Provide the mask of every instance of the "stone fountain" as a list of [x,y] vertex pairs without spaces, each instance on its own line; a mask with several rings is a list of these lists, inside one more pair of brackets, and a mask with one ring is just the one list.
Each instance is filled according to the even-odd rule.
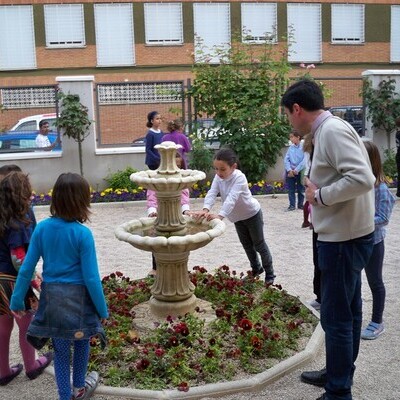
[[182,146],[167,141],[155,146],[160,154],[161,160],[160,167],[156,170],[140,171],[131,175],[130,179],[145,188],[154,190],[157,196],[158,204],[158,215],[154,218],[141,218],[124,223],[116,228],[115,234],[118,239],[126,242],[139,249],[151,252],[156,256],[157,272],[154,283],[151,288],[151,298],[149,302],[149,309],[151,316],[159,319],[169,316],[183,315],[194,311],[199,301],[194,294],[195,287],[189,279],[188,268],[188,260],[190,251],[200,248],[206,245],[225,231],[225,225],[220,219],[197,221],[191,217],[183,215],[181,211],[181,191],[192,186],[196,182],[205,178],[205,172],[193,170],[182,170],[177,167],[175,159],[176,151]]

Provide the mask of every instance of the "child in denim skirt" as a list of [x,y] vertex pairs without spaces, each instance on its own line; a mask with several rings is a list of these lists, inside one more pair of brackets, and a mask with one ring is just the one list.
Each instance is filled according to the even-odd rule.
[[[32,274],[39,259],[43,258],[43,279],[38,309],[28,330],[28,338],[38,347],[42,346],[47,338],[51,338],[54,349],[54,360],[55,374],[60,400],[77,400],[90,398],[98,385],[99,377],[97,372],[92,372],[86,376],[90,349],[89,340],[91,336],[98,336],[105,345],[105,334],[100,320],[109,317],[99,273],[93,236],[91,231],[82,223],[88,221],[90,213],[90,188],[88,182],[76,173],[62,173],[54,185],[50,209],[51,217],[39,223],[33,233],[30,246],[17,280],[10,307],[16,314],[24,315],[25,311],[24,297],[29,287]],[[72,389],[70,382],[70,372],[71,344],[73,348],[73,358]]]

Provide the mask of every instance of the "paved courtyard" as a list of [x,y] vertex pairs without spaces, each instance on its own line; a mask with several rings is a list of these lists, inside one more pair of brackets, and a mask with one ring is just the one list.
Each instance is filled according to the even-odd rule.
[[[384,268],[387,296],[385,315],[386,333],[376,341],[362,341],[360,353],[357,363],[353,392],[355,400],[399,400],[400,382],[398,371],[400,363],[400,295],[400,248],[399,244],[400,208],[397,202],[388,231]],[[288,204],[287,196],[281,195],[276,198],[267,195],[259,198],[264,215],[266,239],[274,259],[276,282],[281,284],[283,288],[305,300],[313,299],[312,286],[313,267],[310,229],[301,229],[302,211],[285,212]],[[133,278],[145,277],[151,266],[151,255],[116,239],[114,235],[114,228],[122,223],[145,215],[145,205],[143,202],[93,205],[92,221],[89,225],[94,232],[100,268],[102,276],[118,270]],[[237,237],[233,224],[226,221],[227,228],[225,234],[216,239],[207,246],[191,253],[189,260],[189,268],[200,264],[210,270],[225,264],[239,272],[248,270],[248,262]],[[257,400],[315,400],[324,390],[301,383],[298,377],[302,370],[296,370],[259,392],[241,393],[225,397],[226,400],[252,399]],[[34,381],[29,381],[23,373],[10,384],[0,389],[2,399],[34,400],[57,399],[56,385],[53,378],[46,373]],[[370,320],[372,297],[364,275],[363,283],[364,315],[365,324]],[[22,361],[16,341],[17,328],[14,328],[11,361],[15,363]],[[324,364],[324,353],[323,348],[312,363],[308,364],[307,369],[322,368]],[[34,210],[39,221],[49,215],[47,207],[38,207]],[[117,397],[96,395],[92,398],[98,400],[123,400]],[[192,202],[192,210],[202,209],[202,200],[196,200]]]

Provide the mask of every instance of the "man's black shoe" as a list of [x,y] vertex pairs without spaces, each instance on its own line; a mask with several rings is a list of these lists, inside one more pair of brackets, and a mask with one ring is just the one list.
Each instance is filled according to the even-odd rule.
[[[318,371],[306,371],[301,374],[301,380],[305,383],[310,384],[315,386],[324,387],[327,382],[327,377],[326,368],[323,369]],[[321,398],[324,399],[324,397]]]
[[316,399],[317,400],[329,400],[326,394],[324,393],[323,395]]

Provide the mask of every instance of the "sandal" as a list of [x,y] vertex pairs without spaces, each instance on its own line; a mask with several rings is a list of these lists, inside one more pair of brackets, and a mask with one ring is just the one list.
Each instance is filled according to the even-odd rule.
[[35,379],[42,374],[45,369],[46,369],[53,359],[53,352],[49,352],[42,355],[47,359],[43,362],[41,362],[40,359],[38,361],[40,365],[39,367],[29,372],[26,372],[26,376],[31,380]]
[[9,375],[0,379],[0,386],[4,386],[11,382],[12,380],[20,374],[23,369],[23,365],[22,364],[19,364],[12,366],[11,369],[13,372]]
[[98,385],[99,381],[99,374],[95,371],[93,371],[89,373],[85,379],[85,387],[79,390],[77,394],[76,393],[73,397],[74,400],[84,400],[88,399],[92,396]]

